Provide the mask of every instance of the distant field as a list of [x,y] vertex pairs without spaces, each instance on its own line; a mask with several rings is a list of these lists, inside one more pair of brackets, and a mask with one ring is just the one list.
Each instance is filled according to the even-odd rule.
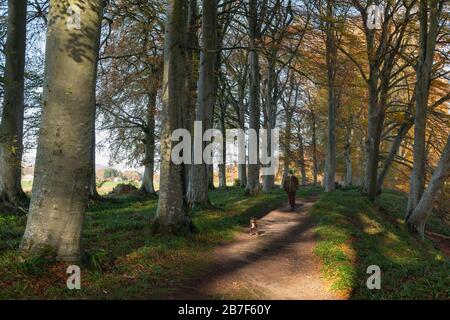
[[[108,194],[109,193],[119,184],[131,184],[139,188],[140,186],[140,182],[134,181],[113,182],[107,181],[109,182],[105,182],[98,190],[99,194],[104,195]],[[32,187],[32,182],[30,181],[22,181],[22,186],[25,192],[29,194],[31,193]],[[155,183],[155,188],[159,190],[159,185]]]
[[117,185],[122,184],[129,184],[134,185],[134,186],[139,188],[140,186],[140,182],[132,181],[115,182],[111,182],[110,181],[106,182],[99,188],[98,189],[99,194],[104,195],[109,194]]
[[[141,184],[141,182],[134,181],[129,180],[131,181],[115,182],[109,181],[104,183],[99,189],[98,187],[98,191],[100,195],[104,195],[108,194],[119,184],[131,184],[139,188]],[[26,193],[30,194],[32,189],[32,181],[22,181],[22,185],[23,189]],[[214,183],[215,187],[219,187],[219,182],[218,177],[215,177]],[[154,185],[155,190],[159,190],[159,182],[155,180]],[[232,187],[234,183],[233,181],[227,181],[227,186]]]
[[24,192],[29,193],[30,193],[32,188],[32,183],[34,182],[30,181],[22,181],[22,187],[24,191]]

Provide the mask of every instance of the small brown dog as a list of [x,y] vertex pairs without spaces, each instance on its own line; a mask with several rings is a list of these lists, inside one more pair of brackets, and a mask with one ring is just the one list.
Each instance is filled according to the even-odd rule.
[[250,220],[250,233],[253,237],[253,235],[258,235],[257,226],[257,221],[256,223],[257,219],[254,217],[253,216]]

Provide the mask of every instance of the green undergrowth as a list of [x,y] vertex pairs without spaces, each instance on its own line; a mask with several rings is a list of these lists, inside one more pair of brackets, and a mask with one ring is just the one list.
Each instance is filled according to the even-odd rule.
[[[406,200],[405,195],[392,191],[385,191],[373,206],[357,189],[351,190],[339,190],[333,193],[326,193],[315,203],[310,212],[317,225],[315,229],[319,239],[314,253],[323,261],[322,272],[331,289],[347,297],[354,299],[448,299],[450,295],[450,261],[441,251],[437,250],[429,240],[422,242],[408,232],[402,221]],[[381,270],[381,289],[368,290],[366,283],[368,278],[367,267],[372,265],[378,265]],[[431,226],[438,225],[442,233],[448,233],[444,226],[440,225],[434,220]]]
[[[91,206],[85,218],[82,242],[85,254],[81,268],[82,290],[68,290],[66,286],[67,275],[66,271],[68,264],[52,263],[41,258],[30,258],[24,262],[16,252],[25,227],[26,218],[9,215],[0,215],[0,299],[39,299],[77,299],[81,298],[102,299],[142,299],[167,297],[187,280],[202,274],[210,266],[212,249],[221,243],[232,239],[234,233],[247,225],[251,216],[259,217],[286,202],[286,195],[278,188],[269,194],[262,194],[256,197],[246,197],[242,188],[229,188],[225,190],[215,190],[210,193],[211,208],[194,210],[191,214],[198,231],[189,237],[163,236],[152,236],[150,223],[155,213],[157,205],[157,197],[130,196],[118,196],[97,202]],[[306,195],[317,191],[313,188],[308,188],[299,194]]]
[[[376,203],[382,211],[393,217],[397,219],[399,223],[402,223],[404,218],[408,199],[407,200],[407,195],[401,192],[393,190],[385,190],[379,197],[376,202]],[[426,229],[450,237],[450,228],[446,225],[435,215],[431,215],[427,222],[427,226]]]
[[[197,232],[189,237],[165,236],[152,236],[150,223],[155,214],[157,203],[157,197],[127,196],[116,196],[96,203],[90,207],[85,219],[82,242],[85,253],[81,267],[82,289],[70,291],[66,286],[66,264],[49,262],[42,258],[21,259],[17,252],[26,221],[26,217],[0,214],[0,299],[78,299],[82,298],[101,299],[136,299],[165,298],[170,296],[187,282],[205,273],[210,266],[213,248],[232,239],[234,234],[248,224],[249,218],[253,216],[260,218],[268,212],[286,202],[286,196],[279,188],[268,194],[262,194],[256,197],[245,197],[242,188],[229,188],[225,190],[215,190],[210,193],[212,208],[196,208],[191,213]],[[430,241],[421,242],[409,234],[403,224],[403,215],[406,198],[403,194],[392,191],[385,191],[373,206],[357,189],[341,190],[323,195],[319,187],[300,188],[298,196],[303,197],[322,195],[310,211],[316,225],[315,230],[319,237],[314,253],[322,260],[322,272],[331,289],[352,299],[447,299],[449,295],[449,259],[436,249]],[[370,290],[365,286],[368,275],[365,270],[371,265],[378,265],[382,270],[380,290]],[[433,231],[448,235],[449,230],[434,218],[429,226]],[[248,297],[245,291],[240,298]]]

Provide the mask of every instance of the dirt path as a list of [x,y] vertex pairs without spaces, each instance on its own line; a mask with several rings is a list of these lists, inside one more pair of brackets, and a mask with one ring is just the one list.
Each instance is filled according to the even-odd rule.
[[313,254],[315,239],[311,218],[307,214],[308,209],[312,206],[314,199],[307,201],[297,200],[297,212],[290,212],[287,205],[271,212],[261,219],[258,224],[259,236],[252,236],[246,231],[238,234],[233,242],[216,249],[214,253],[214,265],[202,279],[198,279],[173,297],[174,299],[181,298],[185,299],[230,298],[240,299],[244,298],[263,299],[338,299],[337,296],[327,291],[320,273],[320,263]]

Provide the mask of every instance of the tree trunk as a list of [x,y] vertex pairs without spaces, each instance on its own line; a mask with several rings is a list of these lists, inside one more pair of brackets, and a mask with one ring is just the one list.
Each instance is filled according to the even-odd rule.
[[5,203],[14,207],[21,207],[26,205],[28,199],[23,191],[21,183],[21,167],[23,148],[23,130],[24,108],[24,76],[26,41],[26,26],[27,4],[27,0],[8,0],[7,40],[5,50],[4,96],[3,103],[3,110],[0,128],[0,201]]
[[94,120],[92,123],[93,129],[92,127],[91,134],[91,171],[90,179],[89,192],[89,198],[92,200],[97,200],[101,199],[101,197],[97,190],[96,175],[96,138],[95,121],[96,117],[95,116],[95,111],[94,114]]
[[[267,118],[265,122],[266,126],[267,134],[267,153],[268,157],[272,158],[272,147],[271,130],[275,127],[276,123],[277,109],[277,89],[278,84],[276,70],[275,72],[276,56],[276,50],[272,50],[271,54],[268,58],[268,65],[267,94],[267,100],[265,106],[266,110],[265,114]],[[264,175],[263,186],[263,191],[267,193],[271,190],[274,186],[275,179],[274,174]],[[271,163],[264,166],[270,167]]]
[[299,159],[299,163],[301,174],[301,183],[302,185],[306,185],[307,184],[306,169],[305,162],[304,149],[304,145],[303,138],[300,134],[299,139],[299,154],[300,158]]
[[349,128],[347,128],[346,140],[344,149],[345,167],[344,186],[349,188],[352,184],[352,169],[351,148],[351,131],[353,131]]
[[[287,177],[289,173],[289,167],[292,156],[291,153],[292,126],[292,113],[291,108],[288,103],[287,103],[285,107],[285,120],[286,124],[283,144],[284,150],[283,176],[281,186],[279,187],[283,188],[284,182]],[[291,86],[293,86],[294,85],[292,81],[291,82]]]
[[289,173],[289,163],[285,157],[285,159],[283,165],[283,174],[281,183],[280,188],[283,189],[283,186],[286,179]]
[[[196,121],[202,121],[202,129],[201,136],[207,130],[212,128],[213,124],[213,112],[216,99],[216,66],[217,58],[218,38],[217,29],[218,25],[217,20],[217,1],[213,0],[203,0],[202,25],[202,38],[200,58],[200,70],[198,86],[198,98],[196,114]],[[196,205],[205,206],[210,205],[208,194],[209,181],[207,164],[203,160],[201,164],[194,164],[191,166],[190,179],[187,195],[188,204],[192,207]],[[206,143],[202,143],[203,148]]]
[[381,134],[382,123],[381,112],[378,97],[378,76],[379,72],[376,66],[372,66],[369,82],[369,95],[368,128],[366,146],[367,150],[365,172],[365,191],[369,197],[369,199],[373,201],[376,196],[377,179],[379,156],[379,149]]
[[214,166],[212,164],[207,166],[208,182],[208,190],[213,190],[215,189],[214,182]]
[[412,122],[405,122],[402,123],[394,140],[393,144],[387,157],[384,163],[384,165],[378,177],[377,182],[377,194],[380,194],[382,191],[383,183],[386,176],[399,151],[401,144],[412,125]]
[[436,44],[438,32],[439,17],[441,8],[438,11],[438,0],[427,1],[423,0],[420,3],[419,15],[420,23],[419,57],[416,69],[415,97],[416,103],[415,111],[414,132],[413,163],[413,167],[410,184],[410,189],[406,214],[406,219],[411,215],[421,198],[424,190],[426,173],[425,166],[426,161],[425,138],[427,114],[430,84]]
[[49,19],[46,47],[46,62],[43,101],[43,111],[36,160],[35,176],[29,214],[26,228],[20,248],[24,254],[55,254],[57,259],[64,261],[79,261],[81,253],[80,245],[83,217],[86,209],[91,171],[91,144],[95,107],[95,76],[101,26],[103,0],[80,0],[70,2],[81,8],[81,29],[69,28],[67,24],[68,3],[52,0],[50,4]]
[[227,187],[226,165],[226,128],[225,123],[226,109],[226,105],[224,104],[220,104],[220,125],[222,136],[224,138],[222,142],[222,164],[219,164],[219,188],[223,189]]
[[[267,193],[271,191],[274,186],[274,174],[270,174],[268,175],[264,175],[263,178],[263,192]],[[266,127],[267,133],[267,149],[266,154],[267,152],[268,157],[271,157],[271,146],[272,142],[271,131],[272,125],[271,127],[270,121],[267,121]],[[264,166],[270,167],[270,162],[269,164]]]
[[360,148],[359,157],[360,161],[359,170],[360,186],[361,186],[364,191],[366,187],[366,177],[367,155],[367,146],[366,141],[367,143],[367,136],[363,135],[361,135],[361,139],[359,141]]
[[[186,87],[185,91],[186,97],[186,110],[184,120],[184,128],[188,130],[192,137],[193,131],[193,126],[195,118],[195,112],[197,100],[197,88],[198,74],[199,56],[197,52],[198,42],[197,31],[198,5],[197,0],[189,0],[187,32],[186,43],[187,50],[186,59]],[[189,186],[191,164],[186,163],[184,166],[184,173],[183,171],[185,185],[184,190],[186,194]]]
[[312,149],[313,169],[313,184],[317,186],[318,169],[317,150],[317,146],[316,125],[316,120],[315,113],[311,112],[312,132]]
[[161,133],[161,157],[159,201],[153,228],[155,232],[166,234],[186,234],[192,232],[192,223],[187,211],[183,190],[183,165],[174,164],[171,160],[171,154],[173,147],[178,143],[171,140],[172,132],[185,126],[183,120],[185,97],[186,50],[185,33],[181,31],[186,29],[187,15],[188,11],[185,0],[169,0],[167,6],[167,12],[165,33],[164,56],[163,98],[163,104],[161,115],[162,128]]
[[219,164],[219,188],[221,189],[225,189],[227,187],[226,180],[226,165],[224,164]]
[[326,51],[328,94],[328,117],[327,140],[325,171],[324,186],[325,192],[331,192],[335,190],[336,160],[336,107],[337,99],[335,85],[337,51],[334,27],[334,22],[328,22],[333,20],[333,9],[334,1],[327,1],[327,17],[328,19],[326,23]]
[[248,17],[250,41],[249,63],[250,67],[249,110],[250,115],[249,128],[255,130],[257,141],[256,152],[257,164],[248,164],[247,184],[245,189],[246,195],[254,196],[258,194],[260,190],[259,173],[259,139],[260,117],[260,107],[259,102],[260,98],[259,89],[260,82],[259,65],[259,56],[257,50],[257,46],[259,33],[258,29],[257,2],[256,0],[249,0],[249,10]]
[[246,187],[247,183],[247,167],[246,163],[241,163],[239,164],[238,165],[238,174],[239,186],[242,187]]
[[[98,192],[97,188],[96,173],[96,130],[97,108],[96,89],[94,89],[94,119],[92,124],[91,141],[91,174],[90,178],[89,197],[92,200],[101,200],[102,198]],[[94,85],[97,85],[98,74],[99,50],[97,53],[95,68],[95,76]],[[100,50],[100,43],[101,39],[98,36],[98,42],[97,46]]]
[[[243,163],[239,163],[238,166],[238,173],[239,185],[244,188],[246,187],[247,183],[247,166],[245,160]],[[240,129],[244,131],[245,133],[245,105],[244,101],[241,100],[239,104],[239,123]],[[244,148],[243,153],[244,151],[243,159],[247,158],[246,157],[246,153],[245,155],[246,150]]]
[[142,184],[140,188],[141,191],[148,194],[156,194],[154,187],[154,173],[155,151],[155,125],[156,105],[156,101],[157,95],[156,88],[154,88],[153,92],[149,93],[146,119],[147,127],[145,133],[145,143],[144,174],[142,180]]
[[432,212],[433,206],[445,182],[450,175],[450,136],[449,136],[440,160],[437,167],[434,172],[431,180],[426,190],[420,200],[418,204],[414,209],[407,222],[411,230],[419,233],[423,240],[425,226],[428,219]]

